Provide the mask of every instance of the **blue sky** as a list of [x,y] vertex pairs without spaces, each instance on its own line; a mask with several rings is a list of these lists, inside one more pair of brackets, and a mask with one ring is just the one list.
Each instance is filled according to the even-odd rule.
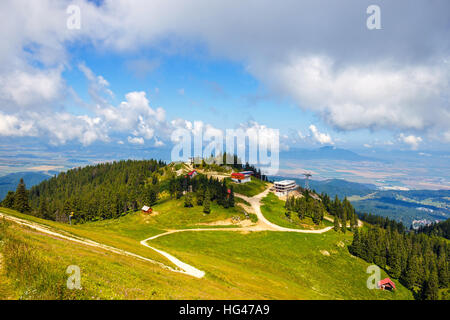
[[[45,146],[108,144],[118,146],[128,145],[171,148],[170,133],[179,127],[192,129],[196,121],[206,131],[236,128],[271,128],[280,129],[282,148],[333,146],[358,150],[413,150],[419,152],[430,150],[448,151],[450,142],[450,109],[449,105],[450,79],[450,9],[447,1],[437,1],[431,6],[423,2],[347,1],[288,1],[281,6],[274,1],[250,2],[237,6],[224,2],[150,1],[60,1],[43,0],[30,3],[26,1],[3,1],[0,10],[9,14],[0,23],[3,30],[8,30],[0,50],[0,141],[4,144],[30,143]],[[367,28],[367,7],[375,3],[380,7],[382,29],[373,31]],[[66,22],[74,16],[66,9],[73,4],[79,11],[80,29],[69,29]]]

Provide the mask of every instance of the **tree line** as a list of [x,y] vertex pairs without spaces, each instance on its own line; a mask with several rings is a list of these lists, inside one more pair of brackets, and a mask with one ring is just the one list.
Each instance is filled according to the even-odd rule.
[[157,199],[160,185],[158,179],[158,175],[162,174],[162,169],[166,166],[165,162],[154,160],[129,160],[98,164],[69,170],[61,173],[43,182],[27,191],[23,182],[19,183],[16,192],[10,192],[2,202],[2,206],[10,208],[46,219],[66,222],[70,214],[74,211],[74,221],[82,223],[83,222],[117,217],[129,211],[135,211],[143,205],[153,205]]
[[416,233],[424,233],[428,235],[432,235],[439,236],[443,237],[447,239],[450,239],[450,219],[447,219],[447,220],[431,224],[431,225],[419,227],[416,231]]
[[193,207],[194,205],[203,206],[205,213],[211,213],[211,202],[214,201],[219,205],[225,208],[234,207],[235,204],[233,186],[227,186],[225,179],[221,181],[212,177],[208,178],[203,175],[197,175],[196,177],[192,178],[187,175],[182,175],[178,177],[173,177],[169,180],[168,187],[169,193],[172,198],[180,199],[184,194],[184,203],[185,207]]
[[317,226],[323,221],[325,210],[326,210],[323,204],[318,200],[313,198],[310,194],[308,190],[303,190],[303,197],[297,197],[293,196],[287,197],[285,204],[286,214],[289,218],[291,216],[291,212],[295,212],[300,220],[304,219],[306,217],[310,217]]
[[[252,165],[247,162],[243,164],[241,159],[236,155],[231,155],[224,152],[223,154],[216,157],[212,156],[206,159],[202,159],[200,163],[194,163],[193,167],[199,169],[210,169],[220,171],[225,169],[225,167],[229,167],[233,169],[237,172],[242,171],[250,171],[254,172],[254,177],[263,181],[268,181],[268,177],[266,175],[262,174],[261,169],[256,167]],[[221,165],[218,164],[218,159],[222,160],[221,161]]]
[[405,232],[406,228],[404,224],[395,220],[384,217],[378,215],[374,215],[370,213],[360,213],[362,214],[358,214],[359,219],[366,222],[370,223],[371,225],[375,225],[379,226],[384,229],[391,228],[392,230],[396,230],[401,233]]
[[324,206],[326,210],[330,215],[334,216],[334,230],[337,231],[341,230],[344,234],[347,229],[347,224],[349,224],[351,230],[357,229],[358,225],[358,216],[354,208],[350,202],[346,197],[341,201],[336,195],[334,199],[335,200],[331,200],[328,194],[322,193],[320,197]]

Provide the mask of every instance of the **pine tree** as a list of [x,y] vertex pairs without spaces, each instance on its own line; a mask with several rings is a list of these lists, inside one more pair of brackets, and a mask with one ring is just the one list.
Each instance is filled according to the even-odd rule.
[[184,206],[187,207],[193,207],[193,203],[192,194],[193,193],[189,192],[185,195],[185,199]]
[[419,268],[417,258],[414,254],[411,253],[408,259],[408,262],[407,267],[405,271],[404,280],[406,284],[406,286],[410,289],[417,285],[418,279]]
[[230,190],[228,201],[228,206],[230,207],[234,207],[235,205],[235,201],[234,196],[233,185],[232,187],[231,185]]
[[49,215],[49,212],[46,198],[42,197],[40,197],[39,205],[38,210],[38,217],[45,219],[48,219]]
[[335,215],[334,218],[334,231],[338,232],[340,228],[339,221],[339,219],[337,215]]
[[356,230],[358,226],[358,219],[356,213],[352,210],[350,223],[352,231]]
[[23,178],[21,178],[16,190],[14,197],[14,209],[22,213],[29,213],[31,209],[29,203],[28,194]]
[[425,300],[438,300],[439,298],[439,293],[438,295],[439,287],[439,282],[437,272],[435,267],[433,267],[429,277],[425,282],[424,284],[422,298]]
[[362,249],[362,243],[359,230],[357,229],[356,228],[354,235],[352,243],[349,249],[352,254],[356,256],[361,257]]
[[10,209],[14,208],[14,201],[15,193],[13,191],[9,191],[6,196],[5,199],[1,202],[1,206],[5,207],[6,208],[10,208]]
[[158,195],[156,190],[155,186],[150,186],[152,187],[147,186],[145,190],[144,203],[151,207],[152,206],[156,204]]
[[203,212],[209,214],[211,212],[210,205],[210,193],[208,189],[207,189],[205,193],[205,195],[203,203]]
[[394,278],[399,278],[401,274],[402,270],[401,256],[399,250],[398,245],[397,238],[394,237],[388,249],[387,258],[387,263],[390,267],[389,274]]
[[345,234],[347,229],[347,218],[345,210],[342,209],[341,227],[342,232]]

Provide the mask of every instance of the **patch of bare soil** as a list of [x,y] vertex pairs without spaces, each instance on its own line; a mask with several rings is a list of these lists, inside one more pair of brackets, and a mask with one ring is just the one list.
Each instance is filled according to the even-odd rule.
[[238,223],[232,222],[234,221],[230,218],[225,220],[220,220],[207,223],[199,223],[196,225],[201,225],[216,226],[220,225],[221,226],[237,224]]
[[320,253],[325,256],[330,256],[330,253],[326,250],[320,250]]

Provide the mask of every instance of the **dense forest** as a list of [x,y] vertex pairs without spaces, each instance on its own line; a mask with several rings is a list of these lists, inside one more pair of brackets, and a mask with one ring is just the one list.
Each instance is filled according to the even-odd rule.
[[[349,249],[351,253],[365,260],[370,263],[374,263],[387,271],[390,276],[395,279],[399,279],[405,286],[414,292],[416,298],[420,299],[435,300],[440,298],[444,299],[448,299],[449,274],[448,266],[449,267],[450,248],[446,239],[434,236],[429,236],[425,234],[417,234],[413,232],[398,231],[398,228],[391,228],[391,222],[384,225],[376,225],[370,226],[366,229],[355,230],[353,241]],[[440,297],[439,295],[439,288],[445,289]]]
[[197,169],[201,169],[212,170],[221,172],[230,168],[237,172],[242,171],[252,171],[254,172],[253,176],[258,179],[265,181],[268,181],[268,177],[262,173],[260,169],[252,165],[247,162],[243,164],[241,159],[236,155],[229,155],[225,152],[217,157],[212,156],[208,158],[195,161],[193,166]]
[[74,211],[74,222],[83,222],[117,217],[130,210],[134,211],[144,204],[151,205],[156,202],[159,187],[158,178],[166,164],[162,161],[152,160],[137,161],[133,160],[128,160],[88,166],[81,168],[76,168],[62,173],[27,190],[22,180],[15,192],[10,192],[2,202],[2,206],[12,208],[24,213],[32,214],[45,219],[67,222],[69,215]]
[[210,202],[214,201],[225,208],[234,207],[234,194],[232,186],[228,187],[225,178],[222,182],[217,179],[207,177],[203,175],[197,175],[196,177],[192,178],[187,175],[183,175],[178,177],[173,177],[169,180],[168,189],[171,197],[178,199],[184,195],[185,207],[191,207],[195,205],[204,206],[204,213],[210,213]]
[[211,212],[211,202],[215,201],[225,208],[234,207],[234,194],[232,186],[228,187],[225,182],[199,175],[194,178],[187,175],[176,176],[175,172],[163,162],[154,160],[145,160],[139,161],[129,160],[76,168],[62,173],[27,190],[22,179],[19,184],[15,193],[10,191],[1,203],[3,207],[14,209],[20,212],[34,215],[45,219],[65,222],[69,222],[69,216],[73,214],[72,222],[77,223],[107,219],[116,218],[126,213],[136,211],[144,205],[153,206],[156,202],[160,193],[166,191],[174,198],[178,199],[184,197],[185,206],[203,205],[205,214]]
[[308,190],[303,190],[303,197],[298,197],[292,196],[287,198],[285,204],[286,214],[289,218],[294,211],[300,220],[304,219],[306,217],[310,217],[314,223],[318,225],[323,221],[324,215],[326,209],[322,203],[322,202],[316,199],[311,196]]
[[428,226],[425,226],[419,227],[419,229],[415,232],[420,233],[424,233],[428,235],[434,235],[443,237],[447,239],[450,239],[450,219],[447,219],[447,220],[436,223],[434,223]]
[[366,222],[370,223],[372,225],[376,225],[386,229],[389,227],[393,230],[397,230],[398,232],[402,233],[406,231],[406,228],[402,222],[399,222],[395,220],[389,219],[388,217],[384,217],[377,215],[370,214],[364,213],[360,213],[362,214],[358,214],[359,219]]
[[320,197],[325,208],[334,218],[334,228],[336,232],[340,228],[342,232],[346,233],[347,227],[348,222],[352,231],[358,227],[358,217],[356,213],[354,208],[350,202],[346,197],[341,201],[336,195],[334,200],[331,200],[328,194],[321,193]]

